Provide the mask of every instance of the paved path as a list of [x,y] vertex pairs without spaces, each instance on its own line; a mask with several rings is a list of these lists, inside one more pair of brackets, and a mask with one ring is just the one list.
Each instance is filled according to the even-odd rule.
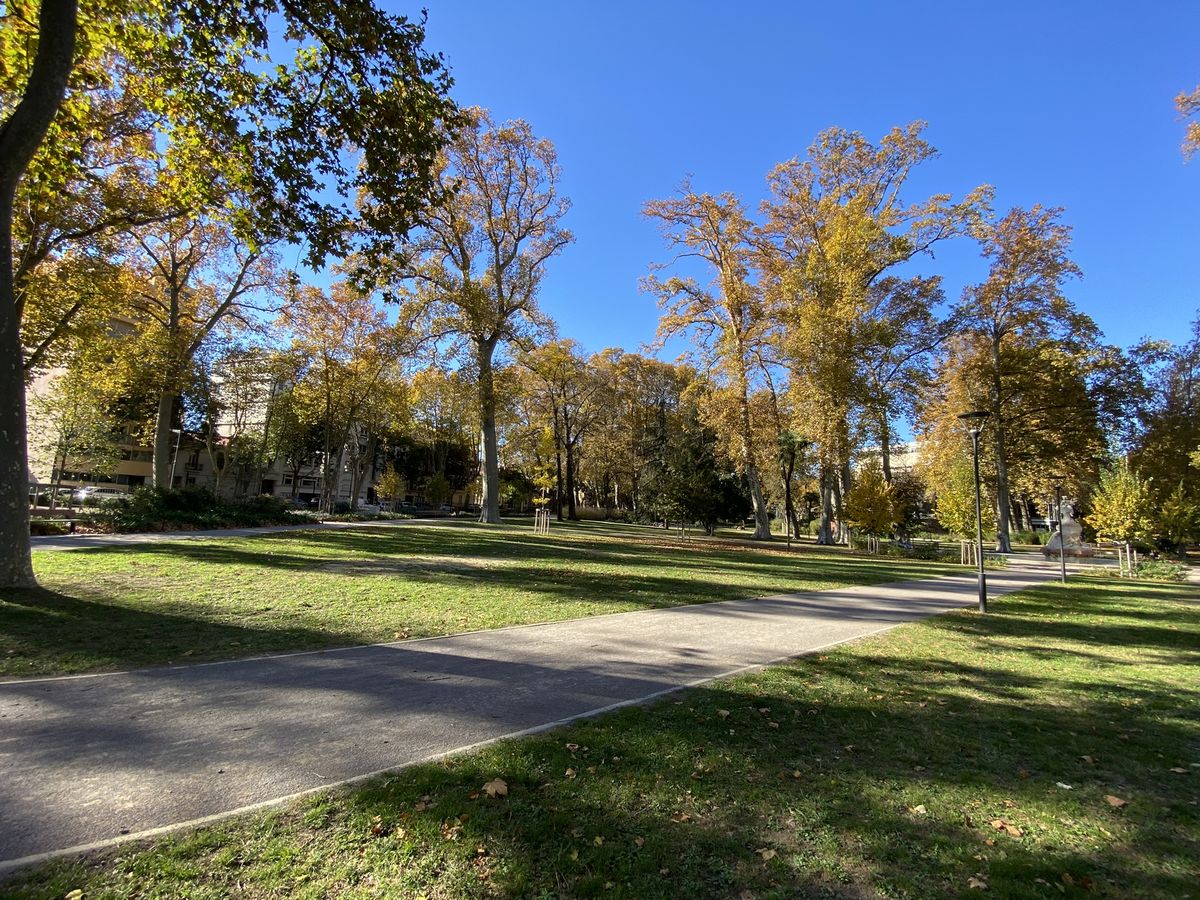
[[405,524],[419,524],[426,525],[440,523],[443,519],[432,517],[425,519],[404,519],[339,522],[312,522],[303,524],[165,532],[148,532],[124,534],[78,534],[39,536],[31,537],[31,547],[35,550],[70,550],[96,547],[117,546],[220,538],[253,536],[278,532],[393,527]]
[[[975,603],[975,580],[964,576],[628,613],[440,638],[250,660],[87,676],[0,682],[0,871],[56,851],[98,846],[266,803],[509,735],[534,730],[877,632],[905,622]],[[1054,578],[1054,568],[1032,559],[988,574],[992,597]]]

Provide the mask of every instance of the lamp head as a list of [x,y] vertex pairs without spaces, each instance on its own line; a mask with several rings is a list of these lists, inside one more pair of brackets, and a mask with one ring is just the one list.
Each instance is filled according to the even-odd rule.
[[957,418],[965,424],[969,432],[976,435],[980,432],[986,419],[990,417],[991,413],[984,410],[974,410],[957,415]]

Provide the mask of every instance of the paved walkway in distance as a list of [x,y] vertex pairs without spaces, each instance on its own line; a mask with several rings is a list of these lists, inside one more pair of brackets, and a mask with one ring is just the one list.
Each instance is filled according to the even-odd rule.
[[[273,802],[354,778],[623,705],[870,634],[977,602],[974,575],[625,613],[437,638],[230,662],[0,683],[0,871],[58,852],[101,846]],[[991,597],[1052,579],[1057,570],[1036,558],[1015,558],[1007,569],[988,572]]]
[[36,536],[30,538],[32,550],[70,550],[96,547],[119,546],[230,537],[242,537],[292,531],[331,530],[351,528],[391,527],[414,523],[426,525],[441,522],[439,518],[427,518],[353,521],[349,522],[313,522],[304,524],[162,532],[146,532],[123,534],[79,534]]

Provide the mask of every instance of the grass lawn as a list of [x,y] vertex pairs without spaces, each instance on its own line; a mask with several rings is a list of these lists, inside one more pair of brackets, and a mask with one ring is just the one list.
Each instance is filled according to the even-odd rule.
[[[987,617],[963,610],[829,652],[549,733],[377,779],[357,789],[327,792],[268,814],[253,815],[141,847],[42,867],[0,887],[13,897],[59,897],[79,888],[85,897],[736,897],[1108,896],[1179,898],[1200,896],[1200,601],[1194,586],[1081,580],[1002,598]],[[503,781],[507,796],[490,798],[483,785]]]
[[34,552],[34,566],[43,589],[29,592],[0,592],[0,675],[13,676],[81,672],[174,662],[178,663],[393,640],[617,612],[848,585],[910,579],[956,569],[945,564],[852,556],[838,548],[750,546],[744,541],[695,537],[685,540],[657,529],[589,523],[555,527],[550,538],[536,537],[528,526],[483,527],[463,522],[436,527],[412,525],[372,529],[300,532],[83,550]]

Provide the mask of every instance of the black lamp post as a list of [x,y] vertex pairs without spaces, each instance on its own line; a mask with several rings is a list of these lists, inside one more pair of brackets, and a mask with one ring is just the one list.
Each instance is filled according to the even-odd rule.
[[958,415],[959,419],[964,422],[972,439],[977,533],[976,551],[978,567],[978,595],[979,611],[984,614],[987,610],[987,601],[986,578],[984,567],[980,475],[979,464],[979,438],[984,422],[990,415],[988,411],[977,410]]
[[177,461],[179,453],[182,435],[182,429],[171,429],[171,432],[176,435],[174,450],[170,472],[170,482],[167,489],[173,489]]
[[1065,537],[1063,527],[1062,500],[1062,477],[1055,477],[1056,512],[1058,525],[1057,532],[1060,542],[1060,559],[1061,581],[1065,584],[1067,579],[1067,575],[1065,561]]

